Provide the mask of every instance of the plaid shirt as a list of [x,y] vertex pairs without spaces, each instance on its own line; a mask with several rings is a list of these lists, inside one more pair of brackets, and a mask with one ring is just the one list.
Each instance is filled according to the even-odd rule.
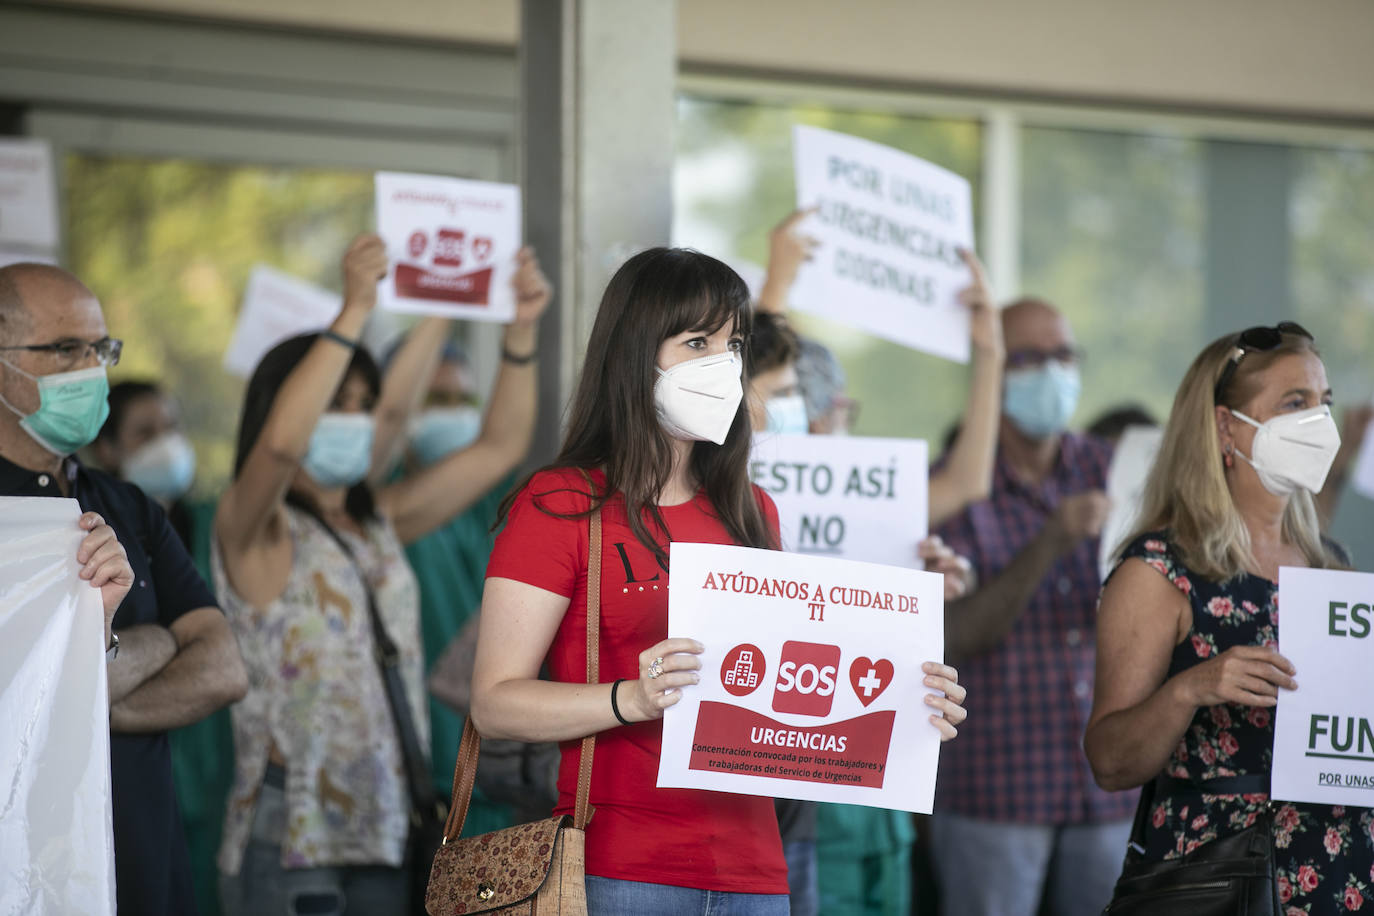
[[[1100,587],[1097,563],[1098,540],[1093,537],[1054,562],[1000,646],[959,663],[961,683],[968,687],[968,717],[957,739],[942,748],[936,808],[993,821],[1048,825],[1106,822],[1129,818],[1135,807],[1136,793],[1106,793],[1097,787],[1081,745],[1091,707],[1094,672],[1096,610]],[[972,562],[981,583],[991,582],[1041,531],[1063,497],[1091,489],[1104,489],[1111,449],[1101,440],[1065,433],[1055,467],[1043,483],[1029,487],[1013,475],[1004,455],[999,449],[990,499],[970,506],[936,531],[949,546]]]

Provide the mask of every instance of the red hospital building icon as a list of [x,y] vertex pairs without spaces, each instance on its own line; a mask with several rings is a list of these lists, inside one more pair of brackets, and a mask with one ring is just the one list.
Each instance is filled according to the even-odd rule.
[[741,644],[727,653],[721,667],[721,680],[726,691],[735,696],[741,697],[753,692],[760,684],[766,669],[766,664],[762,651],[756,646],[749,644]]

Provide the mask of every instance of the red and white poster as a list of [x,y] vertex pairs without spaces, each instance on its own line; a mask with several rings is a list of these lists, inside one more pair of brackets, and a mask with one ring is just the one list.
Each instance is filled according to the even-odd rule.
[[437,176],[382,172],[374,176],[378,232],[385,241],[393,268],[379,284],[379,306],[390,311],[437,315],[460,319],[508,323],[515,315],[515,302],[510,283],[516,267],[515,258],[521,243],[521,198],[518,186]]
[[673,543],[670,550],[669,636],[694,638],[705,644],[701,683],[683,690],[683,700],[666,711],[657,785],[865,805],[929,814],[933,803],[940,737],[929,716],[921,663],[943,659],[943,584],[939,574],[854,561],[721,545]]

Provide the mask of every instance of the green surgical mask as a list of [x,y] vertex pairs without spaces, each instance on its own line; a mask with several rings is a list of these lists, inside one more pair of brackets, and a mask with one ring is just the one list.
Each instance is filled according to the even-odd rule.
[[94,440],[109,414],[109,385],[105,366],[35,377],[16,367],[7,360],[0,359],[14,371],[34,381],[39,391],[40,407],[26,416],[1,396],[0,403],[21,417],[20,425],[33,439],[50,452],[60,456],[70,455]]

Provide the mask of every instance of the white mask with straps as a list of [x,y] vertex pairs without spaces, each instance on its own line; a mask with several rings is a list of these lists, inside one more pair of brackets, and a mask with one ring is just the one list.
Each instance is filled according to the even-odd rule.
[[654,391],[656,412],[663,429],[673,438],[691,441],[707,441],[723,445],[735,418],[743,393],[741,381],[742,363],[737,353],[726,353],[696,358],[679,363],[666,370],[659,369]]
[[1323,405],[1309,409],[1277,415],[1262,424],[1237,410],[1231,409],[1233,416],[1257,428],[1251,448],[1251,455],[1247,456],[1235,448],[1234,453],[1253,467],[1263,486],[1274,495],[1285,496],[1302,487],[1315,494],[1321,491],[1340,445],[1339,431],[1328,406]]

